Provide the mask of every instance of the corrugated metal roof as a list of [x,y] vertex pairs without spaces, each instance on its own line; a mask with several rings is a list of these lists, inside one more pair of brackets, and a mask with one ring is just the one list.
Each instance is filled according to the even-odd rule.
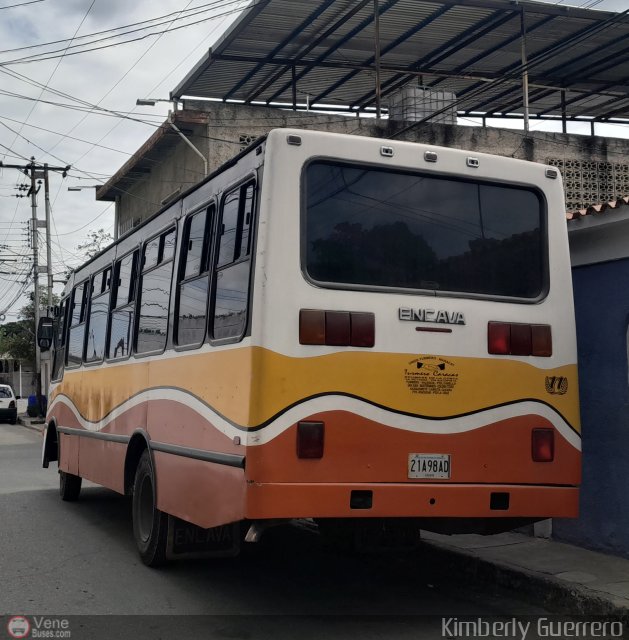
[[[568,118],[589,117],[599,120],[629,118],[629,19],[628,15],[525,1],[499,0],[378,0],[380,22],[382,104],[386,106],[387,96],[409,82],[420,82],[423,86],[457,93],[459,113],[507,114],[522,111],[521,63],[521,19],[525,24],[528,61],[530,110],[533,117],[560,117],[562,113],[562,89],[565,113]],[[293,73],[299,104],[307,101],[340,109],[372,109],[375,103],[374,24],[374,0],[253,0],[246,12],[170,94],[175,98],[186,96],[267,103],[293,104]]]
[[628,196],[604,203],[593,205],[587,208],[569,212],[567,212],[566,216],[569,221],[578,219],[588,215],[602,214],[609,211],[615,210],[626,209],[629,213],[629,196]]

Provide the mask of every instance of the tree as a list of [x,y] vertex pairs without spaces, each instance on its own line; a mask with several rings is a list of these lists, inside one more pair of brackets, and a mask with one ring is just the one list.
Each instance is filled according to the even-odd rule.
[[113,236],[102,228],[101,228],[96,231],[89,232],[85,241],[77,246],[76,249],[82,253],[86,259],[90,259],[104,249],[113,242]]
[[6,323],[0,327],[0,354],[9,356],[14,359],[20,360],[33,366],[35,361],[35,337],[33,332],[34,322],[32,324],[27,320],[21,320],[14,322]]
[[[79,252],[79,257],[86,261],[92,258],[114,241],[111,234],[102,228],[98,229],[98,230],[89,232],[83,242],[76,246],[76,250]],[[67,269],[63,275],[64,280],[67,282],[73,269]]]
[[[22,361],[35,369],[35,341],[36,335],[35,318],[34,295],[30,293],[31,301],[21,309],[16,322],[11,322],[0,325],[0,353],[5,354],[12,358]],[[45,308],[47,304],[47,292],[45,287],[40,295],[40,308]],[[53,306],[59,303],[59,297],[53,294]]]

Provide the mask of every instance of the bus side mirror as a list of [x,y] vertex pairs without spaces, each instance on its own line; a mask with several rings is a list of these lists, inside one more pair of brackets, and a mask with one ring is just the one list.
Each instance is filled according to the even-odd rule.
[[42,352],[48,351],[51,348],[54,334],[53,323],[53,319],[49,317],[40,317],[37,333],[37,342]]

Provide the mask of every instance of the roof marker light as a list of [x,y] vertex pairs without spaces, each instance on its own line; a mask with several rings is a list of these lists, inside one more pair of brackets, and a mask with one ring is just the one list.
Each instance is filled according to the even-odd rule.
[[292,134],[287,136],[287,143],[290,145],[299,146],[302,144],[302,140],[301,136],[300,136]]
[[438,161],[438,155],[436,152],[430,151],[426,151],[424,154],[424,161],[434,163]]
[[394,151],[392,147],[386,146],[382,146],[380,150],[381,155],[385,157],[393,157],[394,153]]

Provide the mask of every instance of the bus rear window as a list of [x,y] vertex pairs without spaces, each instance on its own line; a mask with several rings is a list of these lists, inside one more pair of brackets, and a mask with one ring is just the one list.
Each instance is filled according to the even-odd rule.
[[305,265],[308,276],[317,282],[334,286],[411,289],[502,297],[538,299],[545,290],[545,242],[543,206],[540,196],[531,189],[320,161],[308,165],[305,173],[306,195],[305,227],[306,239]]

